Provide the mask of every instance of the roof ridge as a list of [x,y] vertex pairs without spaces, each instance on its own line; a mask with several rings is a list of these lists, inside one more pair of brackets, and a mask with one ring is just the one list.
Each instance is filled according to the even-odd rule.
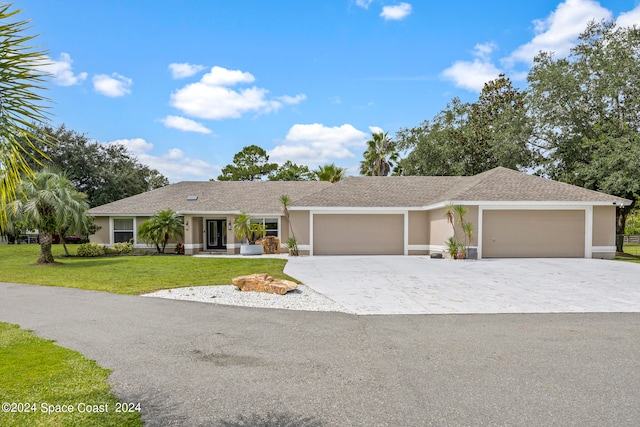
[[508,169],[503,167],[499,166],[492,169],[470,176],[457,176],[454,178],[461,178],[464,180],[462,185],[449,191],[442,195],[442,200],[439,202],[444,202],[452,200],[456,200],[456,196],[470,190],[479,185],[484,181],[487,177],[492,175],[503,169]]

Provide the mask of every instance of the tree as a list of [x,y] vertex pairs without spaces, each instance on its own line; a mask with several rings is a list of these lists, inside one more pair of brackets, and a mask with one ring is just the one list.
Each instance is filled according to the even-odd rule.
[[35,147],[42,152],[32,151],[32,167],[36,168],[39,163],[64,171],[71,182],[75,185],[76,189],[87,194],[90,207],[98,206],[168,185],[168,180],[156,170],[140,163],[122,144],[100,144],[89,139],[87,135],[66,128],[64,124],[54,128],[49,124],[39,126],[37,130],[38,140]]
[[39,230],[39,242],[41,249],[38,264],[54,263],[51,247],[54,234],[58,234],[65,230],[73,232],[82,232],[90,222],[86,213],[89,207],[86,201],[86,195],[75,190],[72,184],[64,174],[46,169],[35,173],[33,179],[26,179],[22,181],[18,192],[19,198],[14,201],[11,207],[16,213],[16,219],[25,221],[31,227]]
[[222,169],[222,174],[217,177],[218,181],[250,181],[259,180],[278,169],[277,163],[268,163],[269,157],[264,149],[255,145],[245,146],[240,152],[234,154],[233,163],[226,166]]
[[474,175],[501,166],[517,170],[525,170],[533,166],[537,153],[530,143],[532,131],[531,119],[527,115],[527,107],[525,101],[525,93],[513,87],[509,78],[501,74],[498,79],[486,83],[476,103],[463,103],[456,97],[430,121],[423,122],[420,126],[410,129],[401,129],[395,136],[399,150],[411,150],[407,156],[401,160],[398,167],[403,175],[434,175],[463,176]]
[[288,160],[275,171],[269,175],[268,179],[272,181],[307,181],[311,180],[312,173],[307,166],[303,165],[298,165]]
[[[536,57],[528,78],[530,85],[528,99],[531,115],[536,118],[535,127],[536,137],[545,157],[540,172],[553,179],[633,200],[637,199],[640,189],[640,30],[636,28],[620,28],[614,21],[604,22],[591,22],[579,38],[578,43],[571,51],[569,57],[556,59],[552,53],[542,52]],[[617,209],[616,232],[619,236],[616,249],[622,252],[622,240],[627,214],[633,209],[633,205]]]
[[6,205],[15,199],[17,189],[23,177],[33,177],[33,172],[26,160],[25,150],[35,150],[33,142],[36,138],[34,131],[37,123],[45,120],[43,101],[48,101],[37,92],[42,89],[42,82],[46,74],[38,71],[37,66],[41,65],[45,52],[35,50],[27,45],[35,36],[23,35],[29,25],[29,21],[14,21],[20,10],[10,11],[11,4],[0,4],[0,232],[4,230],[8,220]]
[[139,225],[138,232],[138,237],[149,244],[152,244],[156,247],[157,253],[164,253],[168,241],[172,238],[176,238],[184,236],[184,228],[183,219],[174,211],[169,209],[154,213],[150,219]]
[[346,177],[346,169],[335,165],[334,163],[323,165],[318,167],[318,169],[312,171],[314,176],[317,181],[327,181],[333,183],[339,182]]
[[245,239],[249,245],[255,245],[257,240],[265,237],[266,233],[265,227],[262,223],[252,222],[253,217],[245,212],[243,212],[235,216],[233,224],[234,236],[242,243]]
[[380,132],[378,133],[372,133],[372,139],[367,142],[368,147],[363,155],[364,159],[361,163],[360,170],[360,175],[373,176],[387,176],[398,161],[398,153],[395,142],[388,136],[388,133]]
[[299,251],[296,238],[294,232],[293,226],[290,218],[289,207],[291,203],[291,198],[287,195],[282,195],[280,198],[281,205],[283,209],[283,212],[288,222],[291,235],[287,242],[287,245],[289,249],[289,253],[293,256],[299,256]]

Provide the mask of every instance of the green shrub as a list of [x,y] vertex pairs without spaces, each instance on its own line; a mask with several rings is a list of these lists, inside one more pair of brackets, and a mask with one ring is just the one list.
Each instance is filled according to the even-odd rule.
[[101,256],[105,254],[104,248],[100,245],[96,243],[86,243],[78,246],[77,252],[77,256],[82,257],[92,257]]
[[113,250],[118,254],[129,254],[134,251],[133,250],[133,244],[130,242],[125,242],[121,243],[115,243],[113,246]]

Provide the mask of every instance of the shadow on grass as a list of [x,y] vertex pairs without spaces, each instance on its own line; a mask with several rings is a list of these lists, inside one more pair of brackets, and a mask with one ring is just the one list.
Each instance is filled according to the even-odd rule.
[[[74,269],[99,267],[116,265],[117,264],[121,264],[126,261],[124,259],[112,258],[84,258],[64,257],[66,258],[56,259],[55,263],[51,264],[47,264],[43,266],[49,265],[64,268]],[[33,264],[36,265],[43,265],[39,264]]]
[[322,427],[324,424],[320,421],[311,417],[302,417],[287,413],[280,413],[278,414],[269,412],[263,415],[259,414],[254,414],[247,416],[241,415],[234,420],[220,420],[218,425],[226,427],[305,427]]

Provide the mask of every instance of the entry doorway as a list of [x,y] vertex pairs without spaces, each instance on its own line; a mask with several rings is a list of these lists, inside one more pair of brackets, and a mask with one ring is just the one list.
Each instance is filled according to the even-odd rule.
[[227,239],[227,219],[207,219],[206,222],[206,246],[205,244],[207,250],[221,250],[226,249]]

